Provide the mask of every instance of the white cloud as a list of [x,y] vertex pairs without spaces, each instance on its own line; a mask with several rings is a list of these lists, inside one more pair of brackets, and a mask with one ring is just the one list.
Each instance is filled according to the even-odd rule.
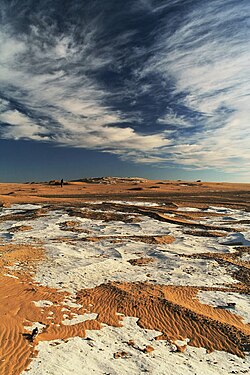
[[[88,69],[97,68],[109,64],[113,55],[105,52],[101,55],[97,49],[93,51],[95,28],[85,34],[83,43],[79,46],[75,44],[71,36],[67,35],[59,37],[53,35],[53,27],[40,30],[38,26],[33,26],[29,35],[25,37],[20,36],[16,38],[5,30],[0,33],[0,44],[4,52],[0,58],[0,81],[6,92],[10,92],[11,97],[28,109],[31,114],[35,112],[36,116],[30,118],[17,110],[7,110],[0,115],[0,120],[10,125],[2,129],[2,134],[4,138],[40,140],[50,140],[61,145],[106,150],[122,155],[129,150],[138,150],[148,152],[168,144],[164,135],[146,135],[138,133],[128,126],[120,128],[117,124],[130,121],[129,117],[119,111],[110,109],[105,103],[108,93],[101,88],[96,81],[89,78],[85,73]],[[114,43],[125,43],[127,39],[133,37],[133,31],[120,36]],[[85,62],[79,65],[81,58]],[[48,38],[51,43],[46,43]],[[50,139],[48,133],[52,134]]]
[[11,38],[8,34],[8,33],[3,30],[0,30],[0,41],[1,39],[0,48],[0,62],[1,66],[8,67],[8,65],[13,63],[13,61],[16,57],[17,56],[25,51],[26,47],[24,42],[19,40],[15,38]]
[[9,106],[9,102],[7,101],[8,100],[0,99],[0,113],[2,112],[6,112],[4,111],[8,110]]
[[[141,73],[145,75],[151,72],[159,72],[166,81],[171,77],[175,85],[174,95],[185,94],[185,98],[180,102],[190,110],[203,115],[203,119],[187,121],[196,128],[196,132],[185,133],[185,138],[177,137],[174,141],[180,153],[176,153],[176,148],[170,147],[166,149],[166,159],[174,159],[175,163],[192,167],[216,168],[228,171],[247,171],[249,167],[250,153],[250,104],[250,33],[243,18],[249,13],[249,7],[245,2],[232,4],[227,0],[222,8],[219,1],[212,1],[199,6],[184,18],[182,24],[173,34],[169,36],[169,29],[161,33],[155,48],[156,53]],[[160,118],[158,122],[185,127],[186,122],[182,115],[167,113],[165,117]],[[182,146],[184,142],[192,145],[197,144],[197,150]]]
[[159,118],[158,118],[157,122],[161,124],[172,125],[178,128],[179,127],[187,127],[191,126],[191,121],[186,120],[184,116],[183,115],[179,115],[179,116],[171,110],[166,114],[163,117]]
[[[3,138],[12,138],[16,140],[23,138],[29,139],[40,140],[46,140],[46,132],[44,128],[31,121],[29,117],[23,114],[16,110],[10,110],[4,112],[0,114],[0,121],[7,124],[6,125],[2,134]],[[41,136],[43,132],[45,136]]]

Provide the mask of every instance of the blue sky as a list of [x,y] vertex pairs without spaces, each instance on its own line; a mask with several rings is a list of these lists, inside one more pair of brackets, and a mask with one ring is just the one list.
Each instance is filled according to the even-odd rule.
[[63,177],[67,179],[88,176],[113,175],[137,175],[153,178],[249,181],[250,173],[250,5],[249,0],[211,0],[207,2],[191,0],[84,0],[18,0],[0,0],[0,181],[44,180]]

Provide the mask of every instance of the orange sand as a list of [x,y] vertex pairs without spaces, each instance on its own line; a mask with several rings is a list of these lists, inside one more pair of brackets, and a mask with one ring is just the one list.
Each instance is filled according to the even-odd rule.
[[[73,182],[63,187],[46,184],[41,184],[0,183],[0,201],[7,205],[14,203],[41,202],[45,203],[50,202],[77,202],[91,199],[108,200],[125,198],[132,199],[143,199],[161,201],[180,207],[189,205],[193,207],[207,207],[212,204],[215,205],[222,204],[225,206],[244,208],[249,207],[250,188],[250,184],[224,183],[202,182],[202,183],[179,181],[152,181],[148,180],[137,184],[133,182],[119,183],[113,185],[78,182]],[[157,184],[158,189],[151,189],[152,184]],[[136,187],[140,187],[140,191],[134,190],[130,190]]]

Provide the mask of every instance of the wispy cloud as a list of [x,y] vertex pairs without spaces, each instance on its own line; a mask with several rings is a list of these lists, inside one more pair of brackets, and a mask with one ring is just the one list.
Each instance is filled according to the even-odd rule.
[[249,125],[250,113],[250,70],[249,66],[250,56],[250,34],[248,26],[249,4],[244,1],[240,2],[224,1],[223,4],[216,0],[192,8],[185,14],[176,31],[170,35],[168,27],[158,38],[154,55],[144,69],[143,74],[146,75],[153,71],[157,71],[167,82],[171,76],[175,86],[170,94],[178,98],[178,103],[186,107],[190,112],[199,113],[198,119],[191,118],[186,122],[182,113],[169,113],[157,120],[162,123],[171,123],[177,126],[185,127],[186,123],[193,125],[194,129],[183,136],[175,137],[174,146],[166,149],[166,158],[178,164],[190,167],[207,168],[214,167],[228,171],[241,172],[249,170],[250,150],[250,129]]
[[[132,118],[124,112],[110,108],[107,103],[110,93],[101,86],[95,77],[91,78],[91,72],[95,73],[113,63],[112,50],[119,44],[123,45],[128,39],[133,37],[133,32],[125,32],[113,40],[112,45],[104,45],[101,50],[97,48],[96,34],[100,35],[100,25],[92,19],[90,28],[86,27],[86,33],[78,42],[71,33],[64,35],[55,33],[55,24],[50,25],[44,21],[39,25],[30,25],[29,33],[17,35],[11,33],[11,25],[0,30],[0,81],[6,99],[2,100],[0,120],[4,125],[1,129],[2,138],[39,140],[55,142],[59,144],[74,147],[80,147],[110,151],[121,155],[129,150],[150,151],[163,146],[169,142],[159,134],[144,134],[136,131],[128,125]],[[2,105],[8,103],[9,98],[9,105]]]
[[178,129],[180,127],[187,127],[192,126],[192,122],[190,120],[186,119],[184,115],[177,115],[179,114],[172,112],[174,111],[170,109],[169,112],[164,115],[164,116],[157,119],[157,122],[163,125],[172,125],[173,127]]
[[7,125],[3,130],[2,134],[3,138],[12,139],[16,139],[16,140],[21,138],[37,140],[44,140],[48,139],[44,133],[44,129],[40,126],[32,121],[29,117],[21,113],[16,110],[6,111],[0,114],[0,120]]

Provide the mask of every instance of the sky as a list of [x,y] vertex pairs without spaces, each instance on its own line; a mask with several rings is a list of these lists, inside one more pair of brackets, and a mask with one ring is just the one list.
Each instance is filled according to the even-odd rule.
[[138,176],[156,179],[197,179],[216,181],[250,182],[250,0],[37,0],[0,0],[0,181],[41,181],[57,178],[74,179],[93,176]]

